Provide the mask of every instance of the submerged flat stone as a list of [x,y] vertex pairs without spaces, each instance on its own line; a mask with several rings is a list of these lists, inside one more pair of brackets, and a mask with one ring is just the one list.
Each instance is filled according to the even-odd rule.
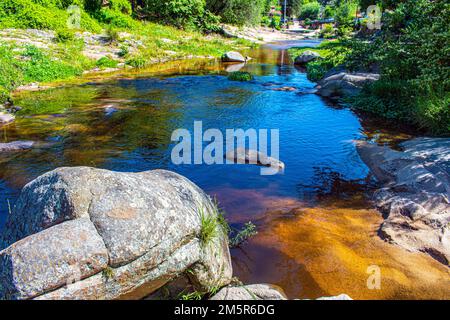
[[35,142],[31,141],[12,141],[14,142],[4,143],[0,143],[0,152],[7,152],[24,150],[32,148],[34,146]]

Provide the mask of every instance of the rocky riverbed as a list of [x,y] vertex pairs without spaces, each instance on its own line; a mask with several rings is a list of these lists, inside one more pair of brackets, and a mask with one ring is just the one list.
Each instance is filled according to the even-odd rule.
[[448,267],[450,260],[450,180],[449,176],[450,168],[450,138],[417,138],[405,142],[400,145],[402,151],[397,151],[385,146],[380,146],[363,142],[358,143],[358,151],[361,157],[382,185],[375,193],[373,197],[376,205],[383,212],[385,219],[379,230],[382,238],[399,245],[408,250],[425,252]]

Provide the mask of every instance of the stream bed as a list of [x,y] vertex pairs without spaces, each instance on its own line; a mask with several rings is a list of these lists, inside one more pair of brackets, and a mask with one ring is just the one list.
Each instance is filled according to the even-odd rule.
[[[156,66],[151,70],[112,77],[107,79],[93,78],[89,82],[37,92],[21,92],[14,101],[23,108],[14,123],[1,128],[1,141],[31,140],[37,142],[33,149],[16,153],[0,154],[0,230],[22,187],[37,176],[60,166],[92,166],[111,170],[135,172],[160,168],[176,171],[190,179],[219,201],[233,227],[240,227],[250,220],[257,226],[259,234],[232,252],[234,272],[244,283],[271,283],[281,286],[290,298],[309,298],[346,293],[355,299],[422,298],[450,298],[449,269],[424,254],[407,252],[380,239],[376,232],[383,219],[366,198],[375,185],[365,165],[359,158],[354,143],[358,139],[387,143],[409,138],[409,135],[357,115],[349,109],[336,107],[311,92],[315,85],[307,79],[306,74],[295,67],[286,49],[292,46],[315,46],[318,41],[302,41],[267,45],[248,53],[254,58],[246,66],[225,66],[214,60],[177,61]],[[203,120],[203,128],[232,129],[280,129],[280,159],[285,165],[285,173],[271,176],[260,175],[260,167],[249,165],[174,165],[171,161],[171,133],[178,128],[192,129],[196,120]],[[252,72],[256,79],[249,82],[228,81],[226,69]],[[381,274],[381,289],[368,289],[367,281],[373,266],[379,267]]]

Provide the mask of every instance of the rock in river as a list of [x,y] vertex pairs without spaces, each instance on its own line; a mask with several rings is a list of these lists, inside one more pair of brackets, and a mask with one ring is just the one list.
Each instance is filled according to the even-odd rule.
[[2,124],[6,124],[14,121],[15,120],[15,116],[11,114],[3,112],[0,112],[0,125]]
[[343,96],[347,96],[354,95],[358,94],[364,85],[375,81],[379,79],[379,74],[371,73],[357,73],[339,72],[339,73],[330,75],[321,80],[316,87],[318,91],[317,92],[319,95],[330,98]]
[[7,152],[24,150],[29,149],[33,147],[34,143],[33,141],[12,141],[14,142],[4,143],[0,143],[0,152]]
[[321,57],[320,56],[318,53],[308,50],[295,58],[294,63],[298,65],[304,65]]
[[222,56],[222,61],[225,62],[236,62],[240,63],[248,61],[247,60],[245,57],[238,52],[231,51],[226,53]]
[[269,167],[276,168],[281,171],[284,170],[285,166],[283,162],[258,151],[239,147],[234,150],[230,151],[225,155],[226,159],[232,161],[236,163],[245,164],[254,164]]
[[400,144],[402,151],[395,151],[386,146],[380,146],[361,141],[356,145],[361,158],[368,166],[376,177],[382,183],[382,188],[375,192],[374,199],[377,205],[385,215],[385,220],[380,228],[380,234],[386,239],[411,251],[421,251],[427,253],[445,265],[449,265],[450,259],[450,176],[450,138],[416,138]]
[[138,173],[123,173],[85,167],[57,168],[39,177],[24,187],[7,221],[0,243],[0,277],[0,299],[97,299],[142,298],[185,273],[195,287],[203,290],[228,284],[232,275],[232,270],[227,236],[218,225],[217,237],[207,243],[201,241],[201,211],[208,215],[218,215],[209,197],[199,188],[187,179],[175,173],[163,170],[156,170]]

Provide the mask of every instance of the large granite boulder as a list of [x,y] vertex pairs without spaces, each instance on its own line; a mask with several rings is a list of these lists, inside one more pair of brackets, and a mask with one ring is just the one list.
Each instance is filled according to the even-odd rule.
[[386,239],[411,251],[421,251],[427,253],[444,264],[449,265],[450,261],[450,176],[450,138],[417,138],[400,144],[403,151],[396,151],[386,146],[381,146],[364,142],[358,142],[357,149],[361,158],[368,166],[376,177],[382,184],[382,188],[373,193],[376,204],[386,217],[380,228],[380,234]]
[[123,173],[85,167],[58,168],[39,177],[25,186],[8,219],[0,243],[0,281],[0,299],[97,299],[142,298],[181,275],[185,273],[196,287],[203,290],[228,284],[232,275],[232,270],[227,238],[219,223],[216,237],[207,243],[201,240],[201,218],[208,215],[215,219],[218,213],[210,199],[202,190],[185,178],[173,172],[158,170],[136,173]]
[[329,75],[320,81],[316,87],[317,89],[317,94],[318,94],[324,97],[332,98],[344,96],[349,96],[358,94],[360,92],[364,85],[379,80],[379,74],[373,73],[365,73],[361,72],[355,73],[351,73],[343,71],[338,73]]
[[285,300],[287,299],[286,295],[282,289],[274,285],[266,284],[254,284],[252,285],[232,286],[228,286],[221,289],[217,294],[213,296],[210,300]]
[[243,55],[238,52],[231,51],[226,53],[222,56],[222,61],[225,62],[230,62],[239,63],[246,62],[247,60]]
[[294,63],[294,64],[299,65],[305,65],[310,62],[315,60],[321,57],[319,54],[313,51],[307,50],[295,58]]

